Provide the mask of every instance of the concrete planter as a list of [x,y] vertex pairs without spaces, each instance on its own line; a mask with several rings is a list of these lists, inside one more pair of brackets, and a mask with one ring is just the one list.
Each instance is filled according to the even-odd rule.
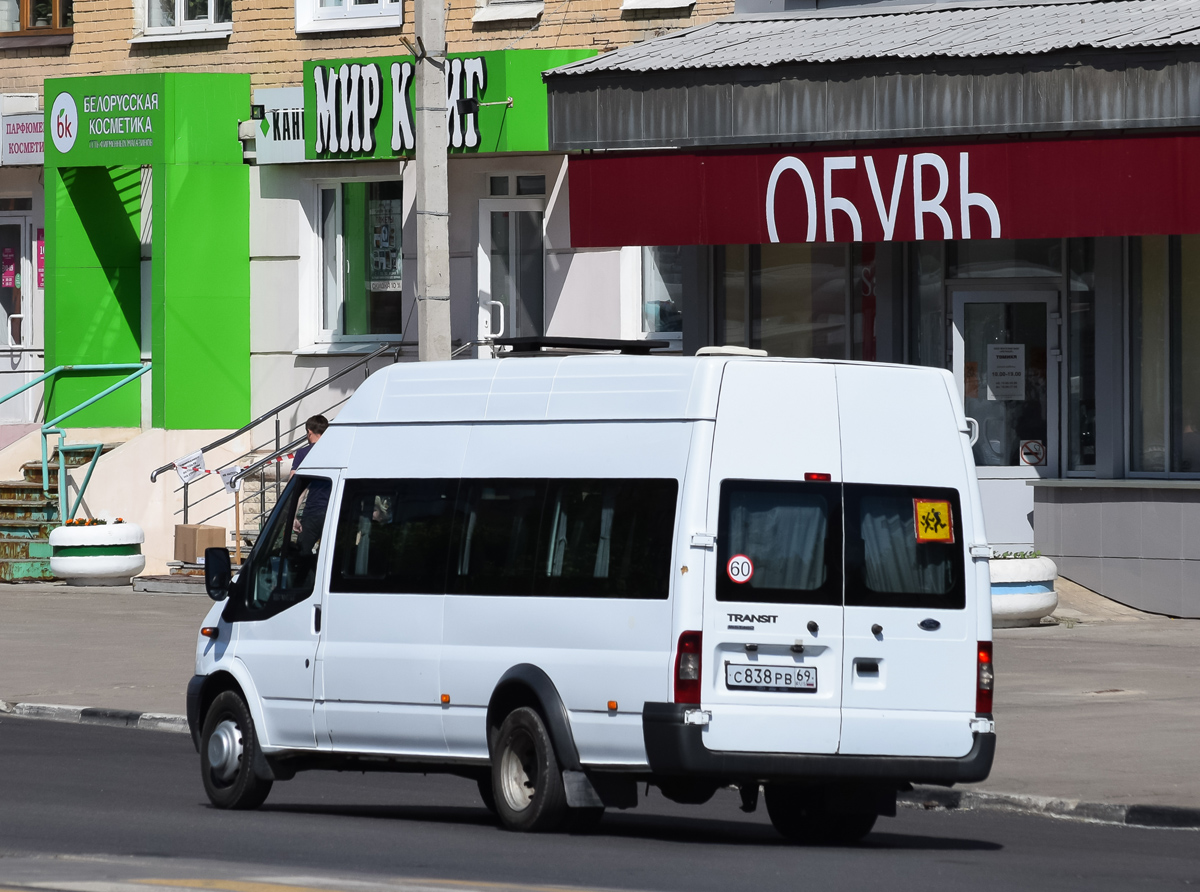
[[993,624],[997,628],[1038,625],[1042,617],[1050,615],[1057,608],[1058,598],[1055,588],[1057,568],[1053,561],[1045,557],[1031,558],[993,559],[989,562],[992,600]]
[[135,523],[124,522],[92,526],[63,526],[51,531],[49,541],[51,548],[50,569],[52,574],[72,585],[129,585],[132,577],[144,570],[146,561],[141,549],[144,539],[144,530]]

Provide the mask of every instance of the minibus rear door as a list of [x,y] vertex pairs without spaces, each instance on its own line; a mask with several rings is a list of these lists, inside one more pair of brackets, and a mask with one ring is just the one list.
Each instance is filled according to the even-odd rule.
[[704,733],[705,746],[715,751],[835,753],[839,747],[843,642],[841,501],[841,469],[835,384],[831,365],[733,360],[726,366],[718,408],[709,491],[709,529],[716,532],[715,560],[707,575],[702,643],[701,702],[712,717]]
[[[964,756],[972,746],[971,720],[975,717],[979,599],[991,596],[980,588],[968,548],[983,537],[971,510],[974,487],[968,467],[969,454],[945,377],[936,370],[841,366],[837,372],[843,443],[845,556],[845,656],[841,752],[847,754],[948,757]],[[881,462],[883,443],[891,459]]]

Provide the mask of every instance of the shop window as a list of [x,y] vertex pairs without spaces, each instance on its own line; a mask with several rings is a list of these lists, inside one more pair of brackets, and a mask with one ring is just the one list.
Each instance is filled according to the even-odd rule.
[[1010,240],[993,239],[946,242],[947,278],[1059,277],[1062,273],[1062,239]]
[[923,241],[914,243],[910,260],[912,305],[910,319],[910,361],[915,364],[943,368],[950,366],[947,338],[947,315],[945,291],[945,243],[940,241]]
[[1096,301],[1094,289],[1094,239],[1070,240],[1067,297],[1068,378],[1067,397],[1068,405],[1067,458],[1069,471],[1094,470],[1096,461],[1096,372],[1095,341]]
[[394,28],[398,29],[403,23],[403,3],[390,0],[296,0],[296,31],[301,33],[308,32]]
[[399,338],[404,327],[401,308],[403,273],[402,244],[403,206],[401,181],[321,185],[319,190],[320,294],[321,313],[320,328],[327,340]]
[[232,29],[232,0],[147,0],[146,35],[217,31],[226,33]]
[[1143,473],[1200,474],[1200,352],[1195,345],[1200,344],[1200,236],[1150,236],[1130,239],[1130,371],[1129,390],[1130,412],[1130,471]]
[[682,333],[682,309],[684,268],[686,249],[679,247],[656,247],[642,248],[642,292],[641,309],[643,333],[659,335]]
[[73,0],[0,0],[0,31],[6,36],[28,36],[69,33],[73,27]]
[[847,329],[849,277],[847,246],[823,244],[769,244],[717,247],[717,298],[718,333],[724,335],[724,343],[768,350],[771,355],[830,358],[849,358]]

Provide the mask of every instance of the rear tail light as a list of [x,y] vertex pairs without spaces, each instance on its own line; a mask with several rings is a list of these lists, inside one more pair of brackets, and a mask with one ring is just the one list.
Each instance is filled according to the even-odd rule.
[[696,631],[685,631],[680,635],[675,663],[674,690],[674,702],[684,704],[700,704],[700,696],[702,632]]
[[829,482],[833,479],[831,473],[806,472],[804,476],[805,481],[816,482]]
[[992,642],[979,642],[977,650],[977,687],[976,712],[980,715],[990,715],[993,711],[993,699],[994,677]]

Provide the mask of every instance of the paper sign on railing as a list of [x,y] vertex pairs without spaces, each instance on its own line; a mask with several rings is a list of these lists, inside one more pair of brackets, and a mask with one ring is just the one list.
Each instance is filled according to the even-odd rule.
[[239,478],[234,485],[231,479],[243,469],[236,466],[220,469],[219,474],[221,479],[227,493],[235,493],[241,491],[243,480]]
[[189,485],[205,475],[205,469],[203,452],[199,450],[174,461],[174,466],[182,482]]

